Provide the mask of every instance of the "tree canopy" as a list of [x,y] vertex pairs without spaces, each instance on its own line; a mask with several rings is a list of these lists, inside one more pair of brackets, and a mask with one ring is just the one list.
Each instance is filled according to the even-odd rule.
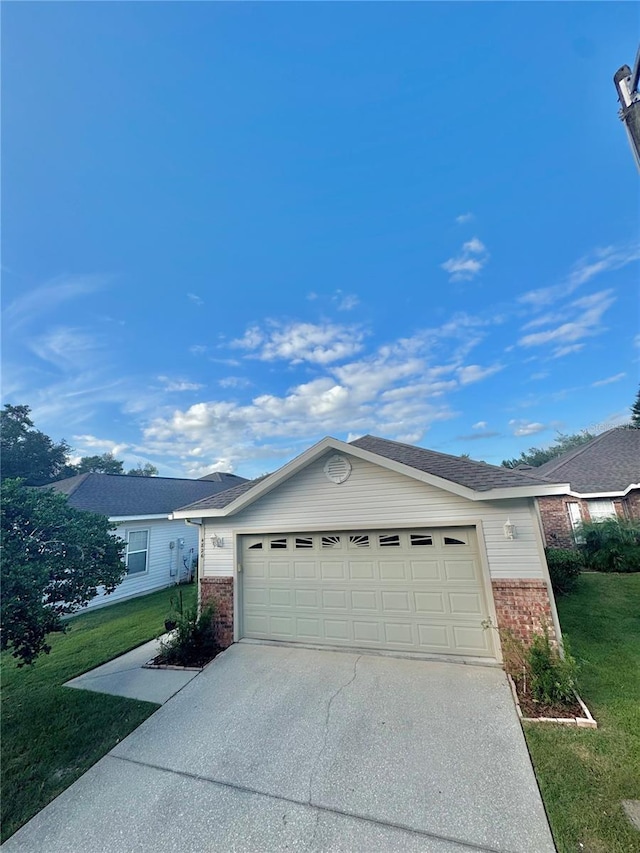
[[127,470],[127,475],[132,476],[154,477],[158,475],[158,469],[152,464],[147,462],[143,465],[139,462],[138,467]]
[[56,443],[48,436],[35,428],[30,416],[30,408],[25,405],[14,406],[6,404],[0,415],[0,450],[2,466],[2,479],[13,478],[23,478],[28,485],[41,485],[52,481],[60,477],[65,468],[70,447],[64,440]]
[[579,433],[568,435],[560,433],[551,445],[546,448],[541,448],[533,447],[516,458],[503,460],[501,463],[503,467],[513,469],[521,465],[526,465],[534,467],[538,467],[543,464],[560,455],[584,444],[596,437],[595,435],[587,431],[583,431]]
[[632,426],[636,428],[640,428],[640,387],[639,389],[636,398],[631,408],[631,422]]
[[67,465],[65,475],[70,476],[86,473],[124,474],[124,465],[122,461],[116,459],[113,454],[109,452],[98,455],[82,457],[78,463],[74,465]]
[[0,510],[3,541],[0,569],[2,587],[0,648],[10,648],[20,665],[30,664],[41,654],[51,651],[45,639],[52,631],[65,631],[67,626],[60,617],[79,611],[97,592],[102,585],[107,593],[113,591],[123,578],[126,570],[122,559],[125,543],[111,534],[115,527],[105,516],[76,510],[68,505],[66,496],[49,489],[33,489],[19,480],[4,480]]

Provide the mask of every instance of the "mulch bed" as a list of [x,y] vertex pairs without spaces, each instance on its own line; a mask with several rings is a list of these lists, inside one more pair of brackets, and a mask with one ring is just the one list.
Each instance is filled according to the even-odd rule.
[[522,682],[514,680],[518,700],[523,716],[534,718],[561,718],[582,717],[584,713],[582,708],[577,700],[569,704],[557,703],[548,705],[536,701],[529,695],[523,693],[522,686]]

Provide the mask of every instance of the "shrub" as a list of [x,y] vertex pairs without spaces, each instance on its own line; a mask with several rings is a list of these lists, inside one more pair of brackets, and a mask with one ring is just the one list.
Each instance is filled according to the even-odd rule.
[[580,572],[585,568],[584,556],[581,551],[557,548],[547,548],[545,552],[552,585],[554,592],[561,595],[571,592],[575,588]]
[[156,659],[157,663],[182,666],[201,666],[214,658],[220,649],[218,645],[213,621],[214,609],[210,604],[198,615],[196,606],[177,617],[176,629],[168,639],[161,642],[160,651]]
[[529,666],[530,688],[532,698],[536,701],[548,705],[552,705],[556,703],[569,704],[575,701],[574,693],[576,684],[577,664],[575,660],[569,653],[565,645],[563,657],[559,649],[551,644],[548,629],[545,625],[542,634],[535,635],[527,655]]
[[587,566],[593,570],[604,572],[640,572],[640,521],[623,519],[608,519],[598,522],[583,523],[579,532],[584,541],[580,548]]

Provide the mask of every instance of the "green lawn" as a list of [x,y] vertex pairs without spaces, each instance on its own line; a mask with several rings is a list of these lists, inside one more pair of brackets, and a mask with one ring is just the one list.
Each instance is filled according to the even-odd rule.
[[[2,654],[2,691],[1,750],[2,754],[1,809],[2,841],[6,839],[156,710],[155,704],[63,687],[63,683],[163,633],[170,598],[176,591],[172,588],[80,615],[70,620],[68,633],[51,636],[51,654],[41,656],[32,667],[18,668],[9,653]],[[195,603],[196,588],[195,584],[182,588],[185,608]]]
[[526,724],[525,733],[558,850],[562,853],[634,853],[640,850],[640,833],[626,819],[620,803],[622,799],[640,799],[640,574],[622,575],[588,574],[582,576],[577,592],[558,599],[561,626],[572,653],[580,661],[579,691],[598,723],[598,730],[582,730],[550,725]]

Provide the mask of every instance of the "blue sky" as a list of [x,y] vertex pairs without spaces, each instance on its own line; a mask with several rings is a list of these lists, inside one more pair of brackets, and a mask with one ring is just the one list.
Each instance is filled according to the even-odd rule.
[[150,460],[166,476],[199,476],[211,470],[231,470],[249,477],[273,470],[326,434],[347,440],[367,432],[496,463],[529,447],[550,444],[559,431],[600,430],[624,421],[638,388],[638,177],[618,114],[612,77],[619,65],[633,62],[640,32],[637,5],[629,3],[148,3],[8,3],[2,9],[3,91],[3,401],[31,406],[36,427],[73,445],[77,456],[112,451],[129,465]]

